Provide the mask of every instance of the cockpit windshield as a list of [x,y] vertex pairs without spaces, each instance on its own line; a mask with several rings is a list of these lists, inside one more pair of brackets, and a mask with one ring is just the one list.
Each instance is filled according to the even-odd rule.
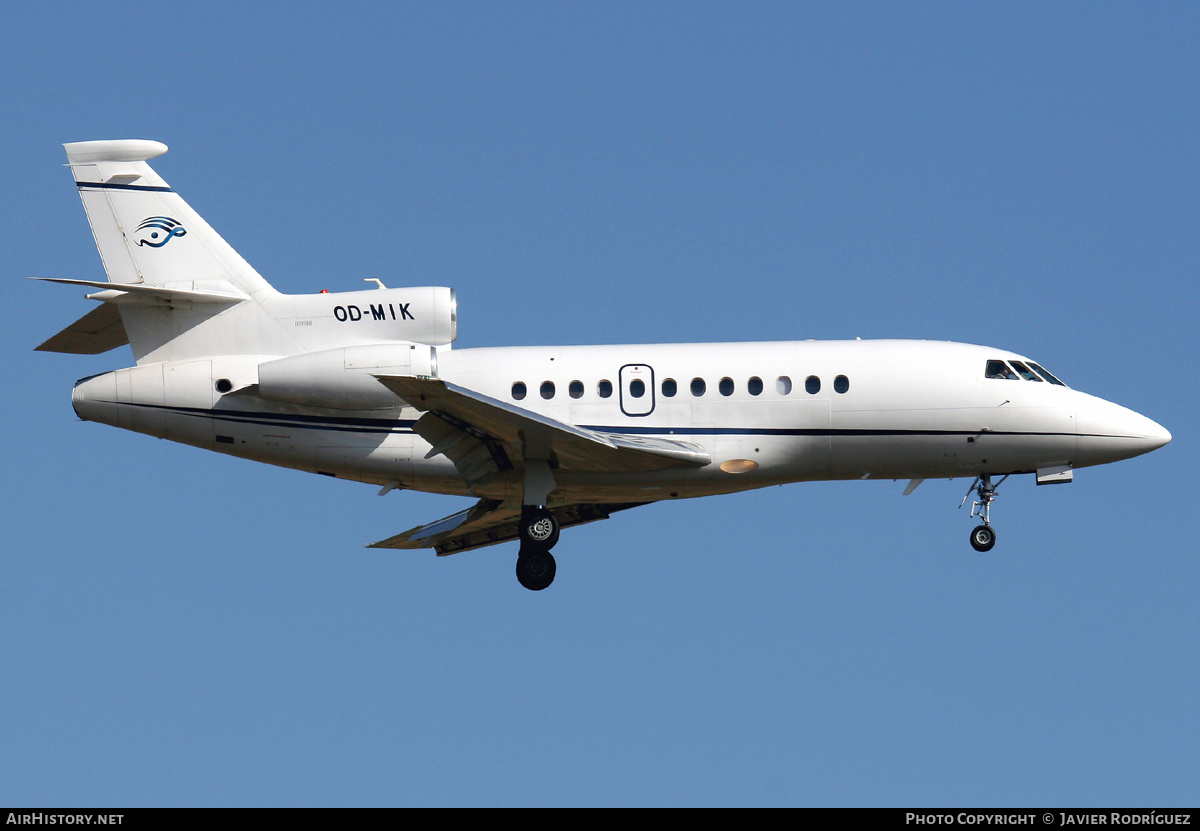
[[986,362],[985,371],[985,377],[989,379],[1014,380],[1022,380],[1037,382],[1045,381],[1055,385],[1066,386],[1063,382],[1036,363],[1013,360],[1007,362],[997,359],[993,359]]
[[991,379],[1018,380],[1017,376],[1009,366],[1004,361],[998,360],[989,360],[986,365],[985,373],[985,377]]
[[1030,366],[1047,381],[1052,384],[1063,386],[1067,386],[1060,380],[1037,363],[1030,362]]
[[1014,360],[1011,361],[1011,365],[1024,380],[1040,382],[1043,380],[1023,363],[1019,361]]

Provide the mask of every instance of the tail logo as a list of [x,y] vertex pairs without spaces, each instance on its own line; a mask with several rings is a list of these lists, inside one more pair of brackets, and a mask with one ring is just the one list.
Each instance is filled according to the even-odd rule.
[[135,230],[135,234],[143,235],[137,241],[137,245],[160,248],[167,244],[172,238],[185,236],[187,232],[178,221],[171,217],[155,216],[143,220]]

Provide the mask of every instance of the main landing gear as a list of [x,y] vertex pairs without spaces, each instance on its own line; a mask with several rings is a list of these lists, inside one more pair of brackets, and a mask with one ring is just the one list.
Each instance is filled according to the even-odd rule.
[[556,563],[549,550],[558,542],[560,528],[558,520],[551,511],[539,506],[524,506],[519,527],[520,549],[516,566],[516,576],[521,585],[530,590],[537,591],[545,589],[553,582],[556,572]]
[[979,517],[983,523],[972,530],[970,537],[970,543],[975,550],[981,552],[987,552],[994,546],[996,539],[996,533],[990,525],[990,511],[991,503],[995,500],[998,487],[1009,477],[1006,475],[993,485],[990,474],[981,474],[974,481],[960,504],[960,509],[973,492],[979,496],[972,504],[971,517]]

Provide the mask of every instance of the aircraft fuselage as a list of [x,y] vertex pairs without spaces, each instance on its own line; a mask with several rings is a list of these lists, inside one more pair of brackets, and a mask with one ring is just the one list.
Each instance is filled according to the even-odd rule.
[[[549,503],[650,501],[725,493],[797,481],[885,478],[942,478],[1031,472],[1056,466],[1085,467],[1140,455],[1166,443],[1170,435],[1152,421],[1118,405],[1049,381],[985,376],[988,360],[1030,362],[1019,355],[988,347],[933,341],[801,341],[797,342],[479,348],[436,351],[436,376],[489,396],[570,424],[607,433],[664,437],[699,445],[711,458],[710,465],[625,474],[600,470],[559,474]],[[204,360],[142,365],[78,382],[72,400],[80,417],[258,461],[361,481],[443,493],[507,498],[520,497],[520,477],[499,475],[486,485],[470,489],[444,454],[425,458],[432,446],[411,429],[421,413],[405,406],[358,409],[318,407],[269,401],[256,394],[258,367],[271,356],[227,356]]]

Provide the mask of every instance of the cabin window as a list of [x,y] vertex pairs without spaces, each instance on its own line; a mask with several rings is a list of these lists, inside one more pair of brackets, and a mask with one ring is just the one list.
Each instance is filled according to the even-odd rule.
[[570,397],[574,399],[578,399],[582,397],[584,393],[584,386],[582,382],[574,379],[570,384],[568,389]]
[[540,394],[542,398],[548,400],[553,398],[555,394],[555,384],[550,381],[544,381],[540,387]]
[[847,392],[849,388],[849,381],[846,375],[839,375],[835,378],[834,385],[835,391],[839,394],[843,394]]
[[523,400],[527,394],[527,386],[522,382],[514,382],[512,386],[511,392],[513,400]]
[[1022,362],[1013,360],[1010,365],[1015,369],[1022,378],[1028,381],[1033,381],[1040,382],[1043,380],[1039,377]]
[[725,377],[719,383],[719,390],[722,396],[729,396],[733,394],[735,387],[733,380],[731,378]]
[[998,360],[989,360],[986,365],[985,374],[985,378],[992,379],[1018,380],[1018,376],[1008,366],[1004,361]]
[[613,386],[610,380],[601,380],[597,386],[598,395],[602,398],[608,398],[612,396],[613,392]]
[[633,379],[629,385],[629,393],[632,398],[642,398],[645,394],[646,390],[644,381],[640,379]]
[[662,383],[661,389],[663,397],[674,397],[677,393],[677,382],[671,378],[667,378]]
[[1030,366],[1048,382],[1055,385],[1066,386],[1063,382],[1036,363],[1030,362]]
[[692,395],[696,397],[700,397],[704,395],[706,391],[706,382],[701,378],[696,378],[692,379],[690,387]]
[[763,390],[763,383],[760,377],[751,377],[747,384],[747,389],[750,394],[754,396],[757,396],[761,394]]
[[792,389],[792,383],[789,376],[779,376],[776,381],[776,390],[779,395],[789,395]]
[[821,386],[821,382],[818,376],[807,376],[805,383],[805,388],[807,393],[814,395],[820,392]]

